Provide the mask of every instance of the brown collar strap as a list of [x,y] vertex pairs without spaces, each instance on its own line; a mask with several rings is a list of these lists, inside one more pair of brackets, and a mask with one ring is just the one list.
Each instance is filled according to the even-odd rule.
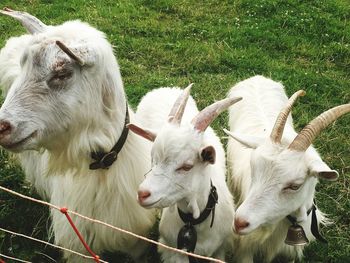
[[125,126],[129,123],[129,119],[128,104],[126,104],[126,114],[125,118],[124,127],[120,137],[117,142],[113,147],[110,152],[106,153],[101,151],[91,153],[91,158],[95,160],[95,162],[91,163],[89,167],[90,170],[103,169],[108,169],[117,159],[119,153],[123,147],[126,141],[128,135],[129,129]]

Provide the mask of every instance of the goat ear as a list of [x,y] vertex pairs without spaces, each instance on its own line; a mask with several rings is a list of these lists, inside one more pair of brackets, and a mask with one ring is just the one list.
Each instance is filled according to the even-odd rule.
[[223,129],[225,133],[231,137],[245,146],[249,148],[255,149],[265,141],[265,138],[261,137],[251,136],[235,133],[233,133],[225,129]]
[[126,127],[136,134],[139,135],[144,138],[148,140],[153,142],[155,140],[156,136],[156,134],[152,131],[145,129],[142,128],[134,124],[127,124]]
[[335,181],[338,179],[339,175],[337,171],[333,170],[325,163],[321,160],[315,160],[309,164],[309,171],[310,175],[329,181]]
[[214,164],[216,159],[216,152],[214,147],[212,146],[208,146],[204,148],[203,148],[200,153],[201,158],[203,162],[209,162],[210,164]]

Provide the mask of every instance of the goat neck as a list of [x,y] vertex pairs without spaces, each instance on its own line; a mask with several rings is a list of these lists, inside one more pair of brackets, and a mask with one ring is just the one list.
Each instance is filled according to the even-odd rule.
[[206,170],[210,170],[212,168],[210,167],[206,167],[206,168],[203,172],[205,173],[201,175],[202,179],[197,181],[196,183],[192,185],[192,192],[187,196],[183,199],[179,201],[176,205],[182,212],[186,213],[190,213],[192,214],[194,218],[198,218],[200,214],[206,207],[208,201],[208,197],[210,193],[211,187],[211,178],[210,173],[206,173]]

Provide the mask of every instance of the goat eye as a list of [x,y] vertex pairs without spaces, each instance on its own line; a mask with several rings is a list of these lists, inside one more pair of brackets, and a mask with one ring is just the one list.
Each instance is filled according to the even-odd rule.
[[177,169],[175,170],[178,171],[188,171],[192,169],[193,167],[193,165],[185,164],[184,165],[180,167]]
[[288,190],[297,191],[301,186],[301,184],[291,184],[289,185],[282,190]]
[[60,73],[56,73],[52,78],[52,80],[58,80],[62,81],[68,79],[72,76],[72,72],[62,72]]
[[56,79],[63,80],[67,78],[67,76],[63,75],[59,75],[54,77]]
[[48,84],[50,87],[55,88],[61,87],[62,83],[67,80],[71,78],[73,74],[73,72],[71,71],[60,71],[62,72],[57,72],[49,79]]

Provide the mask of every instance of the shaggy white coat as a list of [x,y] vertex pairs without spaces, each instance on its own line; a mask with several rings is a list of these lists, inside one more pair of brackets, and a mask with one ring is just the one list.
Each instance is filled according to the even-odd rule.
[[[192,97],[189,98],[180,126],[168,123],[168,115],[175,100],[183,90],[172,88],[162,88],[150,92],[143,98],[138,107],[137,112],[139,124],[157,132],[152,151],[153,168],[138,189],[150,191],[151,196],[146,199],[145,206],[163,208],[159,229],[160,233],[160,242],[175,247],[177,246],[177,238],[179,230],[185,225],[178,214],[177,207],[186,212],[197,214],[205,209],[210,189],[210,180],[217,189],[218,195],[218,203],[215,210],[214,226],[210,229],[211,215],[202,223],[195,226],[198,236],[195,253],[213,257],[225,260],[225,251],[232,238],[232,232],[231,223],[233,219],[234,211],[233,200],[225,181],[225,153],[219,138],[209,126],[204,133],[198,133],[190,122],[198,114],[198,109]],[[159,247],[159,251],[164,262],[171,263],[189,262],[187,256],[172,252]],[[199,160],[201,149],[210,145],[216,149],[216,161],[213,165]],[[190,171],[178,171],[183,163],[190,163],[194,165]]]
[[[253,255],[260,255],[266,262],[270,262],[278,255],[283,255],[291,261],[302,256],[303,246],[291,246],[284,243],[290,223],[285,217],[290,214],[295,216],[303,227],[309,240],[315,240],[310,230],[311,214],[307,216],[305,211],[312,206],[317,180],[313,175],[318,172],[319,168],[329,169],[312,146],[305,152],[294,152],[285,148],[290,144],[297,134],[293,127],[292,117],[289,116],[284,131],[281,145],[273,144],[269,137],[277,116],[288,100],[282,84],[276,82],[261,76],[255,76],[239,83],[232,88],[229,95],[233,97],[240,96],[244,99],[230,108],[229,119],[230,131],[243,141],[247,141],[246,146],[231,137],[228,143],[228,165],[230,169],[229,185],[237,203],[236,217],[247,221],[251,225],[242,231],[242,235],[236,241],[237,247],[233,247],[237,262],[253,262]],[[324,223],[325,219],[321,212],[317,209],[317,217],[320,223]],[[284,189],[292,184],[302,185],[298,190]]]
[[[150,168],[150,152],[151,144],[133,133],[129,133],[127,140],[115,163],[109,169],[89,170],[89,165],[92,161],[90,153],[96,150],[110,151],[122,132],[126,109],[126,99],[118,65],[111,46],[103,33],[80,21],[70,21],[58,26],[48,27],[45,32],[34,35],[26,35],[10,39],[0,53],[0,85],[7,95],[0,112],[0,119],[9,121],[13,127],[11,134],[2,139],[2,143],[12,151],[19,153],[20,161],[28,179],[42,196],[55,205],[68,207],[68,209],[142,235],[147,235],[150,228],[155,222],[155,210],[147,210],[139,206],[136,199],[137,189],[145,174]],[[114,251],[120,250],[131,254],[134,259],[143,262],[140,258],[145,251],[146,244],[134,238],[79,218],[73,217],[74,222],[95,253],[100,254],[103,250]],[[82,253],[87,253],[69,225],[64,215],[52,210],[52,227],[55,237],[55,243]],[[87,62],[87,66],[80,67],[73,61],[54,43],[59,39]],[[67,262],[83,262],[82,258],[66,253]],[[14,144],[29,135],[33,134],[20,145]],[[134,112],[129,108],[131,122],[135,120]],[[54,77],[57,72],[63,75],[62,79]],[[66,76],[62,68],[72,73]]]

